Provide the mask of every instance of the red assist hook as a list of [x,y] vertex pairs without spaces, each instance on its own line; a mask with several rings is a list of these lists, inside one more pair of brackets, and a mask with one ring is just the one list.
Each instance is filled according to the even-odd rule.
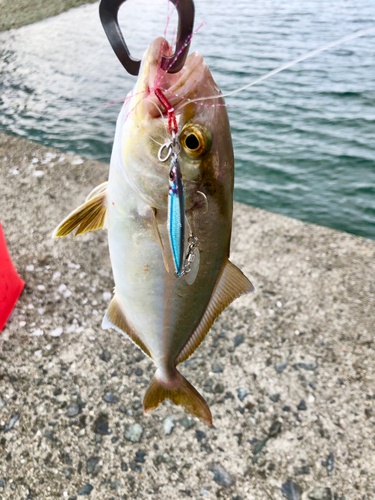
[[174,108],[172,106],[167,99],[160,88],[156,88],[154,92],[156,96],[167,112],[168,114],[168,129],[171,135],[179,133],[178,132],[178,128],[177,121]]

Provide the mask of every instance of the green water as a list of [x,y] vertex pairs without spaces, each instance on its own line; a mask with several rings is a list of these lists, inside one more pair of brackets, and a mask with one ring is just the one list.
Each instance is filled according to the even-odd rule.
[[[375,239],[375,31],[373,36],[367,36],[321,54],[227,100],[232,132],[236,161],[235,200],[293,217]],[[112,52],[98,19],[98,4],[93,4],[18,30],[0,34],[0,130],[93,158],[109,162],[116,118],[122,103],[105,106],[109,101],[122,100],[133,86],[134,78],[125,73]],[[375,1],[346,0],[292,2],[285,0],[227,2],[223,0],[196,0],[197,26],[203,21],[208,22],[195,37],[192,47],[203,54],[222,92],[232,90],[318,46],[359,30],[375,27]],[[133,53],[140,56],[151,39],[163,33],[166,19],[166,0],[128,0],[120,12],[120,19]]]

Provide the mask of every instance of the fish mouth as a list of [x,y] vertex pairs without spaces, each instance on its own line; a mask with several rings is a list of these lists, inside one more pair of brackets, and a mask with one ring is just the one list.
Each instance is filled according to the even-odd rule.
[[176,115],[178,115],[181,109],[193,99],[199,97],[198,90],[201,86],[206,75],[207,67],[201,54],[195,52],[189,55],[182,69],[177,73],[169,73],[161,67],[161,61],[163,56],[171,57],[172,53],[172,49],[168,43],[164,38],[159,37],[152,42],[142,61],[138,82],[136,89],[136,99],[135,108],[138,121],[147,118],[160,118],[166,116],[166,111],[155,94],[155,89],[160,89],[169,103],[174,109]]

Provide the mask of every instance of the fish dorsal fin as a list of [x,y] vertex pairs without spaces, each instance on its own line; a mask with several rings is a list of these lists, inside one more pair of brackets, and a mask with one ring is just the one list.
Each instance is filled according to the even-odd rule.
[[[93,231],[105,227],[106,209],[107,211],[106,202],[106,191],[102,191],[92,196],[91,192],[84,204],[80,206],[61,222],[53,233],[53,237],[64,237],[76,229],[75,236],[86,232]],[[102,186],[98,186],[97,190]]]
[[208,305],[198,326],[177,357],[176,365],[188,359],[200,344],[203,340],[213,324],[215,320],[227,306],[237,298],[242,295],[254,292],[254,287],[245,275],[233,264],[228,260],[220,277],[216,285]]
[[102,322],[102,328],[105,329],[113,328],[123,334],[129,337],[148,357],[152,358],[150,352],[144,343],[139,337],[134,328],[128,321],[119,304],[116,294],[111,302]]

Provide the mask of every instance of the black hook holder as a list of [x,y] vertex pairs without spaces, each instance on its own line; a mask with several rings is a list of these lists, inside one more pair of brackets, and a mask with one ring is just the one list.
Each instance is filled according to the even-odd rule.
[[[139,74],[141,61],[133,58],[128,49],[118,23],[118,13],[120,6],[127,0],[101,0],[99,8],[100,19],[108,39],[116,55],[128,73],[135,76]],[[193,31],[194,19],[194,5],[193,0],[170,0],[176,7],[179,16],[178,25],[178,31],[176,45],[176,52],[170,57],[163,56],[161,64],[162,68],[169,73],[178,73],[182,68],[188,54],[191,39]]]

